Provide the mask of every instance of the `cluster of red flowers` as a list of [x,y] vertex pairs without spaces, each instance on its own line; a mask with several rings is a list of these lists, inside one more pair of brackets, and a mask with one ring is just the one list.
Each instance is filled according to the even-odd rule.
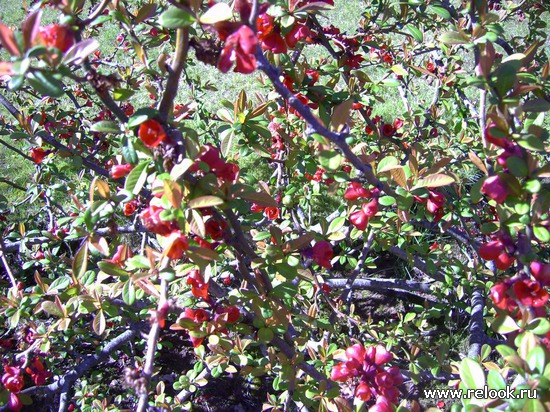
[[355,201],[361,199],[365,199],[372,198],[372,200],[366,203],[362,204],[361,208],[357,211],[352,213],[349,217],[350,222],[359,230],[365,230],[371,217],[375,216],[378,211],[378,197],[381,192],[377,189],[369,190],[365,188],[358,182],[350,182],[346,191],[344,198],[349,201]]
[[496,237],[491,241],[480,246],[479,253],[480,257],[486,260],[494,261],[497,268],[501,270],[505,270],[512,266],[515,260],[514,254],[515,248],[514,244],[509,235],[502,234]]
[[323,178],[323,176],[326,172],[325,168],[318,167],[314,175],[312,175],[306,172],[305,176],[308,180],[318,182],[322,182],[327,185],[333,184],[335,180],[332,178]]
[[496,306],[501,309],[511,312],[518,306],[518,302],[525,307],[530,307],[534,308],[536,316],[542,317],[546,317],[546,312],[544,305],[549,301],[549,295],[545,287],[550,286],[550,264],[546,264],[536,261],[530,264],[531,278],[524,277],[522,278],[516,277],[499,282],[491,288],[491,298]]
[[422,203],[426,203],[426,208],[434,217],[433,221],[438,222],[442,218],[443,214],[443,207],[446,202],[446,198],[442,193],[429,189],[428,192],[428,197],[425,198],[414,195],[414,199],[418,202]]
[[358,383],[355,389],[355,396],[365,402],[375,400],[374,404],[369,410],[369,412],[393,412],[393,405],[397,402],[399,394],[397,386],[403,383],[403,378],[399,368],[395,367],[384,369],[383,365],[389,362],[393,359],[393,355],[390,353],[381,345],[365,347],[359,343],[347,348],[345,352],[345,361],[334,366],[331,372],[331,379],[341,382],[345,382],[350,381],[354,383]]
[[[5,365],[4,368],[4,373],[2,376],[1,381],[5,389],[10,392],[10,397],[8,403],[11,411],[18,412],[23,408],[23,404],[17,394],[21,392],[24,386],[24,378],[23,371],[20,367]],[[36,357],[31,361],[29,366],[25,368],[24,372],[29,375],[29,376],[37,387],[45,384],[47,379],[51,377],[52,373],[46,370],[39,357]]]
[[[210,320],[212,316],[209,312],[201,308],[197,309],[185,308],[184,312],[180,315],[179,320],[184,320],[184,326],[189,332],[189,336],[192,344],[195,348],[201,345],[206,335],[206,333],[200,330],[202,325]],[[226,316],[226,322],[231,324],[237,322],[240,317],[240,312],[238,308],[234,306],[223,307],[219,306],[214,310],[214,319],[219,321],[222,316]],[[225,326],[218,332],[227,333]]]
[[275,220],[279,218],[280,214],[280,209],[276,207],[263,207],[254,203],[253,203],[250,209],[253,213],[259,213],[263,212],[265,217],[269,219],[270,220]]

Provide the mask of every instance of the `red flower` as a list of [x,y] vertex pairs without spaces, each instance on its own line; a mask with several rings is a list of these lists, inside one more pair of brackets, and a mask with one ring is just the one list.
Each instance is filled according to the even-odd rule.
[[205,283],[203,278],[199,270],[192,270],[189,275],[186,282],[189,286],[190,284],[192,289],[192,294],[197,298],[208,299],[208,283]]
[[166,134],[161,124],[153,119],[149,119],[140,125],[139,131],[138,133],[139,137],[147,147],[152,148],[156,147],[166,138]]
[[123,212],[125,216],[131,216],[136,211],[137,207],[137,202],[134,200],[131,201],[126,203],[124,206]]
[[369,401],[374,394],[376,397],[376,403],[381,409],[375,409],[393,411],[392,403],[396,402],[400,391],[395,387],[403,382],[403,378],[398,367],[392,367],[386,370],[382,366],[393,359],[393,355],[386,350],[382,345],[366,347],[360,344],[356,344],[347,348],[345,353],[346,361],[334,366],[331,372],[331,379],[338,381],[345,382],[349,379],[353,379],[359,382],[355,391],[355,396],[364,401]]
[[513,299],[509,297],[507,293],[509,289],[509,285],[504,282],[499,282],[492,287],[490,291],[490,296],[496,306],[501,309],[510,311],[512,309],[517,305]]
[[289,48],[294,48],[299,41],[306,39],[311,35],[309,28],[305,25],[300,23],[296,23],[292,28],[290,32],[286,34],[285,39],[286,43]]
[[24,379],[20,369],[17,367],[6,366],[4,368],[5,372],[1,379],[2,383],[7,390],[13,393],[19,393],[23,389],[24,385]]
[[149,231],[156,233],[163,236],[168,236],[174,230],[178,229],[177,223],[173,220],[167,221],[161,219],[160,215],[165,209],[157,206],[151,205],[140,214],[143,224]]
[[240,317],[240,312],[238,308],[234,306],[229,306],[224,308],[218,307],[216,310],[217,314],[227,314],[228,315],[227,320],[228,323],[234,323],[238,321]]
[[427,201],[427,208],[430,213],[434,214],[436,213],[438,209],[442,208],[446,201],[444,195],[438,192],[432,191],[430,189],[429,193],[429,197]]
[[394,123],[393,125],[396,130],[402,127],[404,123],[402,119],[398,118],[394,121]]
[[479,249],[479,253],[480,257],[486,260],[492,261],[497,259],[502,252],[504,251],[504,247],[503,243],[499,240],[494,240],[482,245],[481,245]]
[[280,214],[279,208],[273,207],[266,207],[264,210],[264,215],[270,220],[275,220],[279,218],[279,214]]
[[110,172],[111,176],[115,179],[118,179],[123,177],[130,173],[134,166],[131,164],[124,164],[122,165],[116,165],[112,167]]
[[383,125],[382,129],[382,133],[384,136],[391,137],[395,133],[395,129],[393,125],[387,123]]
[[331,259],[332,259],[334,254],[332,246],[328,242],[324,241],[319,241],[314,245],[312,253],[312,259],[319,265],[327,269],[331,269],[332,267]]
[[360,183],[356,182],[350,182],[347,189],[344,195],[344,199],[352,201],[362,198],[369,198],[373,195],[370,190],[364,188]]
[[489,197],[499,204],[501,204],[505,201],[508,196],[510,192],[508,187],[500,175],[493,175],[495,176],[488,177],[483,183],[481,190],[481,192]]
[[372,394],[372,390],[367,383],[363,382],[361,382],[357,387],[355,392],[355,396],[365,402],[371,399]]
[[47,151],[41,148],[32,148],[30,151],[30,155],[34,161],[35,164],[39,164],[42,163],[43,159],[49,154],[49,151]]
[[54,47],[58,49],[62,52],[66,52],[74,43],[74,34],[69,26],[56,24],[52,24],[47,26],[39,28],[39,36],[41,40],[41,43],[48,47]]
[[24,406],[22,402],[16,394],[12,392],[11,394],[10,392],[10,398],[8,404],[10,408],[10,410],[14,412],[18,412],[22,410]]
[[52,373],[46,370],[45,370],[44,366],[38,357],[37,356],[32,362],[30,367],[27,367],[25,371],[30,375],[32,379],[36,386],[39,386],[45,384],[46,380],[52,376]]
[[541,286],[539,282],[526,279],[522,279],[524,280],[519,281],[514,284],[514,291],[518,300],[525,306],[542,307],[549,300],[549,296],[547,291]]
[[369,219],[369,218],[363,211],[362,209],[351,214],[349,218],[350,222],[359,230],[360,230],[364,231],[368,225]]
[[[198,325],[208,321],[209,317],[208,313],[202,309],[198,309],[194,310],[189,308],[186,308],[180,318],[187,319],[191,319],[194,323]],[[192,344],[195,348],[201,345],[204,339],[204,334],[198,333],[192,331],[190,334],[190,339]]]
[[227,225],[224,221],[220,222],[217,220],[213,218],[211,218],[206,222],[205,226],[206,232],[212,239],[217,240],[222,238],[224,234]]
[[544,286],[550,286],[550,264],[544,264],[540,262],[536,261],[530,264],[530,269],[532,274],[535,278],[538,281]]
[[223,49],[218,62],[218,68],[224,73],[228,72],[232,66],[235,61],[236,65],[234,69],[235,72],[247,74],[252,73],[256,68],[256,61],[255,54],[258,43],[258,39],[253,31],[247,25],[242,25],[238,30],[229,36],[226,40],[224,49]]
[[509,255],[505,252],[502,252],[495,260],[495,264],[498,269],[502,270],[506,270],[510,267],[511,267],[515,260],[515,257]]
[[189,244],[186,236],[182,234],[179,230],[171,232],[168,236],[166,246],[164,251],[167,257],[174,259],[181,259],[183,256],[183,252],[188,249]]
[[368,217],[372,217],[376,215],[378,211],[378,201],[379,200],[375,199],[371,201],[362,205],[361,209],[364,214]]

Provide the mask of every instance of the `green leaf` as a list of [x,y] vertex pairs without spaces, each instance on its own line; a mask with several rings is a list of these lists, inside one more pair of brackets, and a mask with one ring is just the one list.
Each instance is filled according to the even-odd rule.
[[101,335],[104,333],[106,327],[106,323],[104,314],[103,310],[99,310],[96,315],[92,323],[92,325],[93,329],[96,334]]
[[295,285],[289,282],[285,282],[276,286],[270,293],[272,295],[280,298],[287,299],[293,298],[298,292],[298,288],[297,285]]
[[95,132],[110,133],[120,133],[121,131],[117,123],[113,121],[100,121],[92,125],[91,130],[91,131]]
[[87,242],[83,242],[83,243],[75,255],[72,264],[72,270],[73,274],[76,279],[80,279],[87,271],[88,257],[88,246]]
[[61,318],[65,317],[62,311],[58,306],[57,304],[51,301],[46,301],[42,302],[41,307],[44,311],[50,315]]
[[113,91],[113,99],[119,101],[125,101],[135,94],[133,93],[135,93],[132,89],[115,88]]
[[269,328],[260,328],[258,331],[258,337],[259,341],[264,343],[268,343],[273,339],[274,335],[273,331]]
[[445,186],[456,182],[453,177],[443,174],[433,174],[419,180],[418,183],[410,190],[413,190],[424,187],[431,187],[429,188]]
[[526,360],[529,367],[532,371],[537,371],[542,374],[544,371],[545,366],[547,362],[546,355],[544,350],[541,346],[537,346],[529,352]]
[[513,175],[517,177],[524,177],[528,175],[529,171],[527,165],[523,159],[519,157],[515,156],[511,156],[506,160],[506,164],[508,168]]
[[496,370],[491,370],[488,372],[487,379],[487,383],[489,388],[498,390],[505,389],[506,387],[506,382],[500,373]]
[[530,112],[539,113],[543,112],[550,111],[550,102],[543,98],[535,98],[537,99],[532,99],[525,102],[523,106],[523,110],[526,112]]
[[54,280],[50,285],[48,289],[47,294],[50,295],[55,294],[65,289],[69,286],[71,282],[71,278],[68,276],[63,276]]
[[136,151],[132,140],[130,137],[126,136],[124,140],[124,143],[121,149],[122,151],[123,156],[127,163],[134,165],[137,164],[138,160],[137,152]]
[[338,232],[344,225],[346,221],[346,217],[342,216],[335,218],[330,224],[327,231],[327,234],[332,234],[330,233]]
[[451,18],[451,15],[449,11],[445,8],[441,6],[428,6],[428,11],[434,13],[442,18],[447,20]]
[[149,164],[149,161],[144,161],[139,164],[130,172],[126,178],[124,189],[136,195],[140,192],[147,179],[147,168]]
[[227,3],[216,3],[210,8],[200,17],[200,23],[205,24],[211,25],[223,21],[230,20],[233,15],[232,10]]
[[224,202],[224,200],[218,197],[210,195],[206,195],[194,199],[189,202],[188,206],[193,209],[198,208],[204,208],[222,205]]
[[530,322],[529,323],[525,329],[530,331],[535,334],[540,335],[544,335],[549,332],[550,332],[550,323],[547,319],[541,318],[538,318],[534,319]]
[[165,12],[161,14],[159,21],[162,27],[169,28],[178,28],[190,26],[194,22],[196,21],[195,17],[187,11],[174,7],[169,7]]
[[339,152],[332,150],[325,150],[319,154],[319,161],[322,167],[328,170],[335,170],[339,168],[343,160],[343,156]]
[[400,167],[399,161],[396,157],[392,156],[387,156],[380,161],[377,166],[377,173],[381,173],[387,171]]
[[446,44],[462,44],[467,43],[470,41],[458,32],[454,31],[448,31],[446,32],[445,32],[440,36],[439,41]]
[[485,377],[484,372],[482,368],[479,363],[474,360],[470,358],[465,358],[461,363],[460,371],[460,375],[461,379],[465,386],[469,389],[482,389],[485,385]]
[[498,315],[495,319],[492,325],[493,330],[501,334],[507,334],[518,330],[521,328],[517,324],[514,319],[509,316],[505,315]]
[[396,199],[394,197],[390,196],[384,196],[380,198],[379,199],[379,204],[383,206],[390,206],[396,203]]
[[546,242],[544,243],[550,242],[550,232],[545,227],[541,226],[534,226],[533,228],[533,232],[536,238],[542,242]]
[[417,42],[422,43],[424,39],[423,32],[416,27],[411,25],[407,25],[406,27],[413,37]]
[[46,72],[37,71],[35,72],[31,72],[27,74],[27,79],[32,87],[40,94],[56,98],[60,97],[64,94],[62,82],[55,78],[53,74]]
[[250,201],[260,206],[267,207],[278,207],[277,203],[268,193],[264,192],[258,192],[248,191],[239,195],[242,199]]
[[129,276],[129,273],[123,269],[118,265],[114,263],[106,261],[101,261],[97,263],[97,264],[101,271],[107,274],[108,275],[116,277],[123,276]]
[[122,294],[123,301],[128,305],[132,305],[135,301],[135,289],[133,284],[132,281],[127,281],[124,285],[123,287]]
[[541,152],[545,151],[545,147],[544,144],[539,138],[532,134],[528,134],[523,136],[522,136],[521,140],[518,141],[518,144],[523,147],[530,150],[537,151],[541,151]]

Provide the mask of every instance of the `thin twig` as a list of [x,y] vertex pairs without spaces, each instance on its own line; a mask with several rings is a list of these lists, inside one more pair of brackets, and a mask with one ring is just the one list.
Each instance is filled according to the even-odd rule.
[[[145,412],[148,407],[148,392],[151,378],[153,373],[154,363],[154,359],[156,352],[158,339],[161,327],[160,323],[160,319],[156,319],[152,325],[148,336],[146,357],[142,373],[142,377],[145,381],[145,387],[143,393],[140,394],[136,412]],[[158,301],[157,309],[160,313],[167,302],[168,286],[168,281],[162,278],[160,288],[160,297]]]

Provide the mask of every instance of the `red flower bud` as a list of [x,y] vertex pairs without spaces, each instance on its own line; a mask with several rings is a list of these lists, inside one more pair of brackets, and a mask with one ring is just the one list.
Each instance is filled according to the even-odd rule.
[[532,274],[535,278],[537,280],[544,286],[550,286],[550,264],[545,264],[541,262],[535,261],[530,264],[530,269]]
[[111,168],[110,172],[111,176],[115,179],[118,179],[123,177],[130,173],[134,166],[130,164],[124,164],[122,165],[116,165]]
[[481,189],[481,192],[489,197],[499,204],[503,203],[509,195],[510,191],[508,187],[505,182],[500,175],[495,175],[487,178],[484,182]]

